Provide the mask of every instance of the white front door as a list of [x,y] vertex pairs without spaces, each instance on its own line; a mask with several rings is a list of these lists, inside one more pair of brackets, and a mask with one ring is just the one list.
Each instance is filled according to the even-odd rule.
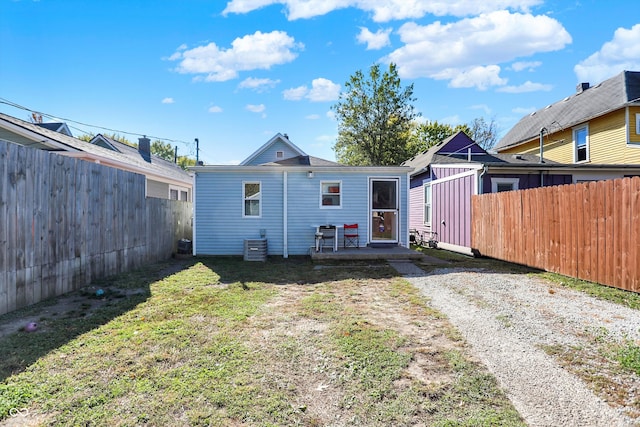
[[398,243],[399,208],[398,193],[399,180],[394,178],[381,179],[375,178],[371,178],[370,183],[370,241],[380,243]]

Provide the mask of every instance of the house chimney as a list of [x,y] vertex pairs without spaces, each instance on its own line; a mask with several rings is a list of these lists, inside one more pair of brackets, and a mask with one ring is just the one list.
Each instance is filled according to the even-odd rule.
[[581,82],[583,83],[579,83],[576,88],[577,93],[580,93],[589,89],[590,85],[588,82]]
[[141,138],[139,138],[139,141],[138,150],[140,154],[144,159],[145,161],[150,162],[151,162],[150,151],[150,139],[146,137],[146,135]]

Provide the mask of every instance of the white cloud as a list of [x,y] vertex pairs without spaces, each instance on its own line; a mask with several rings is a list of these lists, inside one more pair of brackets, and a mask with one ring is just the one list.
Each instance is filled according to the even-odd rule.
[[167,97],[161,100],[162,104],[173,104],[175,102],[173,98],[169,97]]
[[228,49],[220,48],[214,43],[186,50],[175,52],[169,59],[179,62],[176,71],[185,74],[200,74],[198,80],[202,79],[202,75],[207,75],[202,80],[209,81],[224,81],[237,78],[240,71],[244,71],[260,69],[269,69],[273,66],[293,61],[297,56],[297,51],[304,48],[304,44],[295,42],[294,38],[281,31],[275,31],[268,33],[258,31],[251,35],[246,35],[241,38],[236,38]]
[[309,120],[318,120],[320,117],[320,115],[316,114],[309,114],[311,115],[307,115],[305,118]]
[[367,44],[367,50],[377,50],[390,45],[390,41],[389,36],[392,30],[391,29],[379,30],[375,34],[365,27],[360,27],[360,32],[357,36],[357,41],[361,44]]
[[312,85],[310,89],[306,86],[301,86],[283,91],[283,96],[285,100],[296,101],[301,100],[305,98],[313,102],[325,102],[337,100],[340,92],[340,85],[335,83],[328,79],[322,78],[317,78],[312,81]]
[[263,104],[253,105],[255,104],[249,104],[245,107],[248,111],[256,113],[261,113],[265,111],[266,110],[266,106]]
[[339,9],[351,7],[372,13],[374,22],[386,22],[392,20],[417,19],[429,14],[440,16],[470,16],[505,9],[528,12],[532,6],[542,4],[544,0],[469,0],[447,1],[419,0],[230,0],[222,14],[237,13],[247,13],[260,8],[276,4],[284,4],[288,20],[305,19],[323,15]]
[[580,82],[585,82],[598,83],[624,70],[635,70],[640,69],[640,24],[637,24],[629,29],[622,28],[618,28],[615,32],[612,40],[605,43],[600,50],[579,63],[574,67],[574,71]]
[[[438,22],[424,26],[411,22],[402,25],[398,32],[405,45],[384,58],[384,62],[392,62],[397,65],[399,75],[404,78],[412,78],[425,77],[450,79],[452,87],[469,87],[470,81],[475,81],[477,86],[485,88],[490,85],[500,85],[506,82],[494,73],[497,64],[532,55],[536,53],[559,50],[571,42],[571,36],[557,20],[548,17],[498,11],[446,24]],[[478,80],[479,74],[483,74],[486,78]]]
[[263,92],[268,89],[275,87],[276,85],[280,83],[280,80],[274,80],[266,78],[260,79],[251,77],[244,80],[240,83],[238,87],[241,88],[251,89],[259,92]]
[[312,81],[312,87],[307,96],[308,99],[313,102],[324,102],[337,100],[339,96],[340,90],[340,85],[335,83],[328,79],[322,78],[317,78]]
[[283,96],[285,100],[288,100],[295,101],[303,99],[308,92],[308,88],[305,86],[299,86],[299,87],[288,89],[284,91],[283,92]]
[[549,84],[535,83],[530,81],[526,81],[526,82],[518,86],[507,86],[497,89],[497,91],[507,93],[522,93],[542,91],[548,91],[552,90],[553,86]]
[[527,62],[523,61],[519,61],[513,63],[510,68],[515,71],[517,72],[522,71],[526,69],[529,71],[533,71],[543,63],[540,61],[533,61]]
[[217,106],[211,106],[208,110],[208,112],[213,113],[219,113],[223,111],[223,109],[221,107]]
[[496,65],[478,66],[463,70],[453,68],[447,69],[432,75],[433,78],[440,79],[450,79],[449,86],[455,88],[469,88],[474,87],[480,90],[485,90],[491,86],[500,86],[506,84],[506,79],[500,78],[500,67]]

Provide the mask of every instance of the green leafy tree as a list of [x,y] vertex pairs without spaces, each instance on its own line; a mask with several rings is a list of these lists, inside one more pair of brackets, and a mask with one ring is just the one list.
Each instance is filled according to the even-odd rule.
[[195,166],[196,164],[196,159],[186,156],[178,156],[177,163],[180,167],[186,170],[189,166]]
[[338,138],[333,148],[339,162],[351,165],[398,165],[407,158],[407,150],[411,135],[412,122],[420,114],[415,112],[412,102],[415,101],[412,84],[403,88],[395,64],[391,63],[386,71],[382,71],[378,63],[370,67],[368,77],[359,69],[345,84],[345,90],[341,93],[338,101],[332,108],[338,121]]
[[[106,137],[111,139],[133,147],[137,147],[137,144],[130,141],[125,137],[119,134],[115,133],[108,134],[106,133],[101,134]],[[96,134],[90,132],[90,133],[81,135],[78,139],[88,142],[96,136]]]
[[160,140],[156,140],[151,143],[150,149],[151,153],[168,161],[173,162],[175,155],[175,150],[170,143],[166,142],[166,143]]
[[193,166],[196,164],[196,160],[187,156],[178,156],[176,160],[175,155],[175,149],[170,143],[161,141],[160,140],[156,140],[151,143],[151,153],[168,161],[173,162],[175,158],[177,164],[182,168],[186,170],[189,166]]
[[486,150],[489,150],[495,146],[498,138],[498,131],[496,121],[492,118],[488,123],[484,118],[480,117],[473,120],[469,125],[470,131],[468,134],[476,143]]
[[467,124],[453,126],[435,121],[427,121],[423,123],[415,124],[408,147],[408,158],[412,157],[427,150],[431,147],[439,143],[459,131],[463,131],[468,135],[470,135],[470,128]]

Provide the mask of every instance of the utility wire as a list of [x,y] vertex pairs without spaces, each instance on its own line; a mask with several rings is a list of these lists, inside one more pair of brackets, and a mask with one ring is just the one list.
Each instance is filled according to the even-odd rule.
[[[61,117],[33,110],[21,105],[0,97],[0,103],[44,117],[56,120],[61,120],[65,122],[75,123],[75,124],[92,128],[100,129],[118,134],[123,134],[135,136],[145,136],[157,140],[184,144],[191,150],[191,154],[193,154],[194,148],[194,143],[185,141],[154,136],[140,133],[130,132],[89,124]],[[86,130],[70,126],[74,129],[89,134]]]

